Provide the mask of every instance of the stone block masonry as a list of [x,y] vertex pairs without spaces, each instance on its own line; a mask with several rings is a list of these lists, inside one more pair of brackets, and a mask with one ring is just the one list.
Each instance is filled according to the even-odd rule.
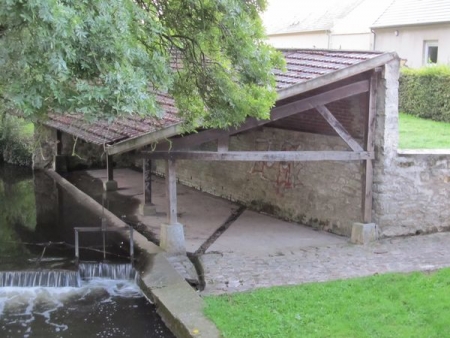
[[[182,183],[217,196],[240,202],[255,210],[272,214],[284,219],[296,221],[317,228],[343,235],[350,236],[353,222],[361,221],[361,167],[359,162],[340,162],[334,161],[316,162],[225,162],[177,161],[177,178]],[[347,147],[339,137],[321,135],[270,128],[262,128],[255,131],[241,134],[230,139],[230,150],[347,150]],[[157,161],[156,170],[161,174],[164,169],[164,162]],[[205,150],[215,150],[215,144],[208,144],[201,148]]]
[[376,158],[374,168],[373,197],[374,204],[373,209],[374,217],[373,221],[378,224],[382,237],[402,236],[450,230],[450,210],[449,206],[450,190],[450,151],[398,151],[398,74],[399,62],[395,60],[386,65],[378,89],[376,141]]
[[405,154],[399,153],[393,158],[388,167],[376,166],[374,186],[374,206],[375,220],[381,228],[382,236],[386,237],[412,235],[450,230],[450,150],[447,155],[427,154]]

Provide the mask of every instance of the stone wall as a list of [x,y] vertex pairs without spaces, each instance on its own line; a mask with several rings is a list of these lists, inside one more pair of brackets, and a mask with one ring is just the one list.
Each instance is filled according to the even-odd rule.
[[386,65],[378,89],[379,93],[377,105],[376,156],[374,171],[373,197],[374,201],[373,209],[374,215],[374,222],[378,224],[384,237],[398,236],[450,230],[450,210],[449,206],[450,190],[450,151],[398,151],[398,61],[395,60]]
[[[177,176],[180,182],[217,196],[240,202],[256,210],[275,215],[284,219],[292,220],[318,228],[344,235],[350,235],[352,222],[361,221],[361,166],[359,161],[350,163],[333,161],[321,162],[221,162],[177,161]],[[338,137],[321,135],[270,128],[262,128],[257,130],[238,135],[230,139],[230,150],[347,150],[345,143]],[[164,163],[156,160],[156,170],[160,173],[164,173]],[[214,143],[202,147],[203,150],[215,150]]]
[[404,154],[400,153],[395,157],[388,167],[384,169],[382,175],[378,175],[374,183],[374,189],[375,193],[374,200],[375,221],[379,224],[383,236],[387,237],[417,234],[450,230],[450,210],[449,206],[450,196],[450,152],[445,155],[434,154],[431,150],[428,154],[418,152],[414,153],[410,152]]
[[33,151],[32,161],[32,165],[33,169],[40,169],[51,168],[53,164],[53,160],[56,153],[57,138],[55,129],[45,126],[41,124],[36,124],[34,134],[35,143],[35,147]]

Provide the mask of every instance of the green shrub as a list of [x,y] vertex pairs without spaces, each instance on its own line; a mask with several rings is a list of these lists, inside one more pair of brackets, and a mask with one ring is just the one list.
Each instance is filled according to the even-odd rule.
[[32,162],[33,136],[33,129],[32,124],[18,117],[7,115],[0,118],[0,160],[12,164],[24,166],[31,166]]
[[450,122],[450,66],[442,65],[436,65],[434,66],[429,66],[418,69],[402,69],[400,78],[399,95],[399,110],[415,116],[432,120]]

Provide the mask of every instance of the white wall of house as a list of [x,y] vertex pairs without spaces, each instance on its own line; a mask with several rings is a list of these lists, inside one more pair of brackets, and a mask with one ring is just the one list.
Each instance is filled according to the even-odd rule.
[[375,49],[382,51],[396,51],[401,59],[406,59],[406,65],[414,68],[421,67],[425,63],[424,48],[426,41],[437,41],[438,49],[438,53],[437,62],[443,64],[450,64],[450,23],[448,24],[439,24],[403,27],[381,28],[375,29]]
[[373,33],[361,33],[359,34],[332,34],[331,36],[330,49],[356,50],[373,50]]
[[329,49],[358,50],[373,50],[373,33],[364,33],[356,34],[352,33],[348,34],[331,34],[325,31],[320,32],[306,32],[285,34],[269,35],[269,43],[276,48],[306,48]]
[[276,48],[306,48],[329,49],[329,36],[327,31],[320,31],[318,32],[306,32],[283,34],[269,35],[268,38],[270,44]]

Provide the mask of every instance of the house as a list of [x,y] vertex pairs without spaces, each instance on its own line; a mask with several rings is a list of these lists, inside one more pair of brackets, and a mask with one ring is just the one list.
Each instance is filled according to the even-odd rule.
[[374,36],[370,28],[371,23],[375,21],[393,0],[317,0],[305,6],[291,0],[272,1],[268,9],[263,15],[264,22],[270,43],[277,48],[320,48],[354,50],[374,50],[373,42]]
[[375,34],[375,41],[374,46],[376,50],[389,51],[396,51],[401,58],[403,59],[407,66],[415,68],[432,63],[450,64],[450,1],[446,0],[394,0],[381,16],[373,23],[372,28]]

